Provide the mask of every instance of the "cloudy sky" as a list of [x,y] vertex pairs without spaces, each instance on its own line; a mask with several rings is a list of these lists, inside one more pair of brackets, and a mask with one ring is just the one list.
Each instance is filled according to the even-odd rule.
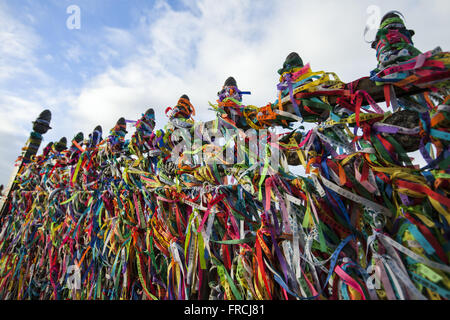
[[[244,103],[262,106],[276,99],[277,71],[290,51],[298,51],[305,63],[310,62],[314,71],[334,71],[344,81],[348,82],[367,75],[376,65],[374,52],[363,38],[364,27],[372,16],[368,11],[369,6],[376,6],[382,14],[390,10],[399,10],[404,14],[408,27],[416,31],[415,46],[425,52],[439,46],[446,51],[450,48],[449,26],[450,1],[405,1],[347,0],[320,1],[284,0],[252,1],[180,0],[176,1],[142,0],[48,0],[44,1],[20,0],[0,0],[0,184],[7,184],[13,165],[31,130],[31,123],[43,109],[50,109],[53,115],[52,128],[45,136],[42,146],[65,135],[69,140],[80,130],[87,135],[99,123],[107,132],[120,116],[134,121],[149,107],[155,108],[158,128],[166,123],[165,108],[174,105],[182,94],[187,93],[197,110],[196,120],[211,120],[215,116],[208,108],[208,101],[214,102],[218,90],[228,76],[235,76],[240,88],[253,93],[245,98]],[[66,9],[75,4],[80,10],[80,29],[67,28],[67,20],[74,22]]]

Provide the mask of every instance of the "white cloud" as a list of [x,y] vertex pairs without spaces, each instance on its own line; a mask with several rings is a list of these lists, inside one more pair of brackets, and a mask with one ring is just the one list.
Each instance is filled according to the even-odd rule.
[[34,114],[38,115],[41,111],[39,105],[35,103],[29,101],[20,97],[8,95],[0,95],[0,107],[1,105],[0,114],[1,124],[0,129],[0,133],[3,134],[7,133],[12,134],[18,134],[26,136],[29,131],[23,126],[18,127],[17,124],[22,124],[29,123],[35,119],[30,120],[30,114]]

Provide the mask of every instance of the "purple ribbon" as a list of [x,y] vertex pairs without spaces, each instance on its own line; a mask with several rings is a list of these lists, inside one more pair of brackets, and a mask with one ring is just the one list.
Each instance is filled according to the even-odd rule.
[[419,127],[411,128],[406,128],[393,125],[386,124],[384,123],[377,122],[373,124],[372,128],[377,131],[380,132],[388,133],[393,134],[399,133],[409,135],[416,135],[419,133],[420,129]]
[[399,192],[399,196],[401,200],[404,205],[409,206],[413,205],[413,202],[409,200],[408,196],[404,194],[400,193]]

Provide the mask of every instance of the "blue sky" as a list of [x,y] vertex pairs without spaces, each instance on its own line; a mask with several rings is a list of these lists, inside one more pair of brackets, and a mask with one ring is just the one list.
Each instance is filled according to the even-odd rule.
[[[374,1],[327,0],[322,2],[294,0],[243,1],[187,0],[170,1],[116,0],[41,0],[0,0],[0,184],[7,184],[14,163],[30,132],[32,122],[43,109],[48,108],[53,112],[52,129],[45,136],[44,145],[65,135],[69,140],[80,130],[87,134],[99,123],[108,131],[120,116],[134,121],[150,106],[156,109],[157,127],[163,127],[166,122],[164,111],[168,106],[173,106],[182,94],[188,94],[197,110],[196,120],[210,121],[215,116],[208,108],[208,101],[215,101],[217,91],[229,75],[236,77],[240,89],[251,91],[253,95],[245,97],[245,103],[262,106],[276,99],[277,70],[291,51],[298,51],[305,63],[310,61],[312,69],[336,72],[342,80],[348,82],[367,75],[376,66],[375,53],[363,39],[362,34],[368,15],[366,11],[370,5],[378,6],[382,14],[389,10],[400,10],[405,16],[407,25],[416,31],[415,44],[421,51],[428,51],[439,45],[444,51],[449,49],[450,1]],[[66,27],[67,9],[71,4],[80,7],[81,29],[72,31]]]

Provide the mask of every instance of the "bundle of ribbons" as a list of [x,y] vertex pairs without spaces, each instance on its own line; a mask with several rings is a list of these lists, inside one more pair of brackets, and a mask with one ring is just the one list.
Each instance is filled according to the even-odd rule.
[[[0,299],[144,299],[148,300],[203,299],[236,300],[246,299],[309,300],[317,299],[354,300],[450,299],[450,197],[450,131],[450,102],[447,85],[440,73],[448,72],[447,53],[430,53],[423,56],[412,46],[407,33],[387,31],[386,26],[398,27],[402,19],[391,15],[382,21],[377,39],[379,66],[373,80],[380,82],[396,68],[399,78],[389,77],[389,83],[405,90],[414,85],[411,77],[426,78],[424,92],[399,99],[386,89],[386,107],[380,107],[366,91],[358,89],[358,81],[346,85],[332,72],[313,72],[296,53],[290,53],[280,71],[277,100],[263,107],[245,106],[234,78],[227,79],[213,108],[219,114],[212,126],[225,137],[236,138],[235,132],[246,141],[245,128],[264,129],[280,126],[291,131],[283,133],[263,132],[265,157],[259,159],[251,143],[231,146],[233,159],[242,153],[244,161],[237,163],[222,158],[226,145],[201,132],[207,124],[192,121],[195,110],[187,96],[183,95],[169,115],[170,123],[163,129],[155,130],[155,114],[151,108],[137,121],[120,119],[105,139],[99,125],[85,140],[82,133],[76,134],[69,149],[65,139],[49,146],[21,169],[16,178],[17,188],[10,193],[6,214],[0,217]],[[393,39],[400,39],[403,59],[390,59],[387,53]],[[201,140],[196,148],[178,150],[173,157],[178,141]],[[292,174],[289,165],[291,157],[306,171],[303,175]],[[310,130],[292,129],[292,124],[303,121],[316,124]],[[275,151],[280,151],[281,165],[276,167],[269,160]],[[136,129],[130,140],[126,139],[126,123],[133,123]],[[424,163],[417,163],[411,153],[419,151]]]

